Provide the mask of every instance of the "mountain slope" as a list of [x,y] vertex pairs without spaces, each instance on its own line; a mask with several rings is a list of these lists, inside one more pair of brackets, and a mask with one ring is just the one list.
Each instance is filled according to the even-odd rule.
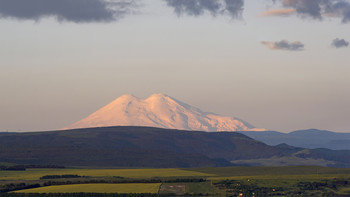
[[239,133],[229,132],[205,132],[172,130],[156,128],[142,127],[108,127],[104,128],[92,128],[61,131],[26,133],[6,133],[0,134],[0,162],[6,162],[24,164],[48,164],[82,166],[106,166],[151,167],[184,167],[207,166],[226,166],[231,164],[227,161],[238,159],[250,159],[270,157],[276,155],[283,155],[284,153],[277,148],[266,145]]
[[[274,163],[279,158],[283,159],[296,158],[301,162],[294,162],[293,165],[305,164],[306,160],[308,165],[316,165],[346,167],[350,167],[350,151],[335,151],[327,149],[306,149],[288,146],[289,145],[270,146],[236,132],[207,132],[174,130],[146,127],[107,127],[103,128],[93,128],[58,131],[27,133],[0,133],[0,162],[24,164],[30,164],[78,166],[128,167],[193,167],[216,166],[226,166],[231,165],[228,161],[243,161],[238,165],[264,165],[261,160],[272,158]],[[290,165],[283,162],[278,165]]]
[[260,130],[265,130],[263,129],[259,129],[237,118],[222,116],[212,113],[203,112],[199,109],[172,98],[164,94],[155,94],[146,99],[140,99],[131,95],[123,95],[104,107],[85,118],[63,129],[85,128],[94,127],[121,126],[143,126],[187,130],[214,131],[237,131]]
[[350,150],[350,133],[338,133],[329,131],[313,129],[307,130],[300,130],[289,133],[282,133],[274,131],[255,132],[251,131],[247,132],[241,132],[244,134],[252,138],[263,142],[270,145],[276,145],[281,143],[285,143],[294,146],[308,148],[326,148],[334,150]]

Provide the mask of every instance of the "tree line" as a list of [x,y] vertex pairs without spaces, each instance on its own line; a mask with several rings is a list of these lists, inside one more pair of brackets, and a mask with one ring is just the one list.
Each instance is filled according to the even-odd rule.
[[47,175],[40,177],[41,181],[43,179],[53,179],[68,178],[81,178],[84,176],[74,175],[66,174],[68,175]]
[[38,183],[34,184],[18,183],[18,184],[11,183],[9,184],[5,184],[0,186],[0,194],[3,193],[14,191],[18,190],[29,189],[40,187],[42,186]]
[[112,180],[103,180],[105,179],[97,180],[77,180],[71,181],[73,180],[61,181],[48,181],[44,183],[43,182],[43,186],[60,185],[79,184],[99,183],[112,183],[116,184],[125,183],[173,183],[196,182],[204,182],[208,181],[204,178],[178,178],[176,179],[132,179]]
[[[38,183],[32,184],[20,183],[16,184],[12,183],[8,184],[0,185],[0,193],[4,193],[8,192],[21,190],[26,189],[36,188],[44,186],[61,185],[79,184],[104,183],[112,183],[116,184],[123,183],[167,183],[188,182],[205,182],[206,180],[207,179],[199,178],[179,178],[175,179],[170,179],[166,180],[160,179],[150,179],[138,180],[134,179],[128,180],[97,180],[77,180],[71,181],[73,180],[59,181],[49,181],[45,182],[42,184]],[[49,176],[57,176],[55,175],[46,175]]]
[[49,168],[64,169],[65,167],[66,166],[54,165],[19,165],[7,166],[1,165],[0,168],[0,172],[1,170],[4,171],[24,171],[29,168]]

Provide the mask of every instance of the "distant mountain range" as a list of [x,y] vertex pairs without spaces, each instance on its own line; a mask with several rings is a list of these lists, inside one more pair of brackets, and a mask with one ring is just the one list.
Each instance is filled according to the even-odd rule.
[[123,95],[107,105],[85,118],[63,129],[89,128],[96,127],[123,126],[143,126],[173,129],[186,130],[207,131],[211,132],[220,131],[242,131],[246,135],[269,145],[277,145],[283,143],[293,146],[308,148],[326,148],[336,150],[350,150],[350,134],[340,133],[336,133],[328,131],[323,131],[314,129],[295,131],[287,134],[274,131],[267,131],[264,129],[259,129],[244,121],[233,117],[223,116],[208,112],[204,112],[199,109],[184,103],[165,94],[154,94],[146,99],[141,99],[131,95]]
[[199,109],[184,103],[164,94],[154,94],[146,99],[141,99],[131,95],[123,95],[107,105],[85,118],[63,129],[87,128],[92,127],[123,126],[144,126],[174,129],[188,130],[209,131],[261,131],[266,130],[257,128],[246,122],[234,117],[223,116],[208,112],[204,112]]
[[350,150],[350,133],[338,133],[324,130],[311,129],[307,130],[300,130],[289,133],[282,133],[274,131],[270,131],[256,132],[252,131],[240,132],[252,138],[263,142],[269,145],[277,145],[281,143],[285,143],[289,145],[300,147],[309,148],[326,148],[334,150]]
[[[314,130],[297,131],[286,134],[257,128],[237,118],[224,116],[202,111],[196,108],[163,94],[155,94],[146,99],[140,99],[130,95],[124,95],[84,119],[73,124],[59,131],[20,133],[0,133],[0,162],[6,162],[18,164],[84,166],[121,167],[196,167],[242,165],[265,165],[270,166],[293,165],[313,165],[343,167],[350,167],[350,134],[336,133],[328,131]],[[239,132],[221,132],[223,131],[241,131]]]
[[187,131],[145,127],[105,127],[101,128],[93,128],[58,131],[19,133],[0,133],[0,162],[20,164],[57,165],[76,166],[131,167],[196,167],[242,165],[315,165],[341,167],[350,167],[350,151],[346,151],[323,149],[305,149],[282,144],[275,146],[270,146],[237,132],[211,132]]

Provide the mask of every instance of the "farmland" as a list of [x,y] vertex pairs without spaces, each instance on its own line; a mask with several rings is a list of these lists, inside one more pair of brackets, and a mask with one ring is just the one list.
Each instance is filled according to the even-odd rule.
[[81,176],[94,177],[96,178],[101,177],[112,177],[116,176],[120,177],[141,179],[145,178],[166,177],[191,177],[216,176],[211,174],[201,172],[184,170],[180,169],[174,169],[171,168],[167,169],[28,169],[25,171],[0,171],[0,180],[37,180],[42,176],[54,174],[55,175],[72,174],[76,174]]
[[[165,169],[28,169],[25,171],[0,171],[0,189],[13,188],[5,195],[21,195],[20,193],[109,193],[134,193],[142,195],[146,193],[157,195],[198,195],[221,196],[234,196],[240,194],[260,196],[270,196],[274,195],[293,196],[298,194],[309,195],[324,195],[322,194],[345,196],[350,195],[350,169],[348,169],[308,166],[293,166],[291,167],[235,167],[213,168],[199,168],[177,169],[173,168]],[[73,177],[71,178],[59,178],[61,177]]]
[[67,185],[53,186],[43,187],[19,191],[17,192],[26,193],[77,193],[81,192],[92,193],[158,193],[160,183],[130,183],[126,184],[77,184]]

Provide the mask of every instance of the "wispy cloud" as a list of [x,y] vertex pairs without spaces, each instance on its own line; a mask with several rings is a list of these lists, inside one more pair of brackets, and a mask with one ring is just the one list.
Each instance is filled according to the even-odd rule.
[[290,42],[286,40],[282,40],[282,41],[273,42],[269,41],[262,41],[261,44],[272,50],[280,50],[295,51],[299,51],[304,50],[304,44],[298,41],[292,42]]
[[38,20],[47,17],[54,17],[60,21],[68,21],[77,23],[98,22],[108,22],[117,20],[130,13],[132,9],[136,7],[135,0],[117,0],[119,1],[112,0],[106,1],[108,0],[0,0],[0,18],[13,18],[21,20]]
[[329,17],[329,16],[341,18],[342,22],[346,23],[350,21],[350,1],[348,0],[274,0],[274,2],[278,2],[281,3],[282,7],[291,9],[295,9],[295,12],[299,15],[303,17],[309,17],[315,19],[321,20],[325,17]]
[[349,43],[350,42],[345,41],[347,40],[337,38],[332,41],[332,46],[336,47],[334,48],[339,48],[348,47]]
[[262,17],[269,16],[288,16],[295,13],[296,10],[293,8],[289,9],[282,9],[270,10],[265,12],[259,15]]
[[166,1],[168,6],[173,7],[175,12],[178,16],[187,15],[194,16],[198,16],[202,15],[206,13],[209,13],[214,16],[226,14],[230,16],[232,18],[240,18],[244,9],[244,0],[163,0]]

